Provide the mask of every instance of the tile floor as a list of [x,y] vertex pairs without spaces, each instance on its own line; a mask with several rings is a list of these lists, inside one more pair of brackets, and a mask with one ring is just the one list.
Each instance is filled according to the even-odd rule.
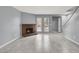
[[65,38],[64,37],[62,34],[63,33],[52,33],[54,34],[50,33],[40,33],[37,35],[31,36],[20,39],[19,39],[4,47],[0,49],[0,53],[78,53],[79,51],[79,45],[77,45],[74,43],[70,41]]

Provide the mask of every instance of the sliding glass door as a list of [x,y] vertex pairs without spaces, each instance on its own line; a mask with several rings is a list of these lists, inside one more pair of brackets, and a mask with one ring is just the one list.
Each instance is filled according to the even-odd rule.
[[37,17],[37,32],[49,32],[49,17]]

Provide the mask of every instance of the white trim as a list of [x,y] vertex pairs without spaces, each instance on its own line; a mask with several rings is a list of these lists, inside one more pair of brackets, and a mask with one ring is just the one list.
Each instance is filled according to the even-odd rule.
[[61,20],[62,19],[58,18],[58,32],[61,32]]
[[9,41],[4,44],[0,46],[0,48],[2,48],[9,44],[18,39],[18,37],[14,39]]
[[65,36],[65,38],[69,40],[78,45],[79,45],[79,42],[76,41],[70,38]]

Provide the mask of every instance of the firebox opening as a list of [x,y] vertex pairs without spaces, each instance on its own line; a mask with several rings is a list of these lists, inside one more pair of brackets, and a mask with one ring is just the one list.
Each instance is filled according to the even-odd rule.
[[28,34],[33,33],[33,28],[26,28],[26,33]]

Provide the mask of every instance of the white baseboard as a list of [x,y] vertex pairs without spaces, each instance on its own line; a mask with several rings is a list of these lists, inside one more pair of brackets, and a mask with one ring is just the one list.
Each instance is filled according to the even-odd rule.
[[79,42],[76,41],[68,37],[64,37],[67,39],[78,45],[79,45]]
[[0,46],[0,48],[2,48],[9,44],[18,39],[20,39],[18,37],[14,39],[9,41],[4,44]]

